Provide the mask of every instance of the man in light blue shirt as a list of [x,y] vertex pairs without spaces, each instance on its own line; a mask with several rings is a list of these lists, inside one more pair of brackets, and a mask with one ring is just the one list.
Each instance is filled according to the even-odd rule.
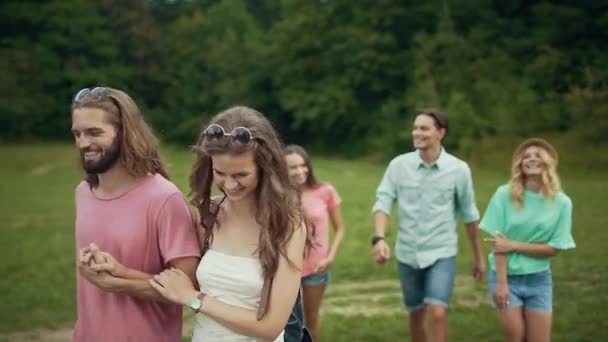
[[[485,261],[480,248],[478,233],[479,212],[476,206],[470,169],[465,162],[447,153],[441,144],[448,131],[447,118],[437,110],[429,109],[416,113],[412,133],[415,151],[398,156],[391,161],[378,188],[376,201],[373,208],[375,232],[372,242],[374,260],[383,265],[390,257],[390,248],[385,239],[386,226],[394,201],[398,203],[398,230],[395,250],[406,309],[410,312],[409,321],[412,341],[447,341],[447,310],[453,289],[455,272],[455,257],[457,253],[457,214],[462,216],[473,251],[474,259],[473,276],[480,281],[486,268]],[[425,331],[425,319],[428,325]]]

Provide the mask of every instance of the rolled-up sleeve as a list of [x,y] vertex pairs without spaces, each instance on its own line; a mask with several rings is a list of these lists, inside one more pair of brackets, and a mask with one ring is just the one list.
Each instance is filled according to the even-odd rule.
[[372,210],[372,212],[381,211],[390,216],[392,208],[393,203],[397,196],[397,185],[395,181],[394,173],[395,165],[395,160],[389,164],[386,170],[381,182],[377,190],[376,195],[376,200]]
[[479,220],[480,216],[475,200],[475,197],[471,172],[469,167],[465,164],[463,167],[462,172],[457,184],[457,195],[458,207],[463,219],[463,223],[471,223]]

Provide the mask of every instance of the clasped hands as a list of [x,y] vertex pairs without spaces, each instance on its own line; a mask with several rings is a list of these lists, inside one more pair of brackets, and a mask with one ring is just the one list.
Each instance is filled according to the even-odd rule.
[[[90,243],[89,245],[80,249],[78,256],[78,270],[80,274],[97,287],[104,290],[112,291],[119,278],[129,279],[129,269],[114,258],[110,253],[103,251],[94,243]],[[173,302],[183,304],[188,304],[198,293],[194,288],[191,280],[182,270],[175,268],[169,268],[147,280],[150,286],[156,290],[164,297]]]
[[82,276],[94,285],[102,289],[108,290],[111,289],[112,281],[118,278],[126,277],[127,268],[118,262],[110,253],[100,250],[98,246],[91,242],[88,246],[79,249],[77,264],[79,274]]

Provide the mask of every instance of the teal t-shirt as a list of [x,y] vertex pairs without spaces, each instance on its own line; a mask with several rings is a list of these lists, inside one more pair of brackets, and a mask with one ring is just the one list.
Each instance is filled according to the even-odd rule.
[[[543,243],[560,250],[575,248],[575,243],[571,233],[572,211],[572,203],[569,197],[561,192],[557,193],[554,199],[546,199],[539,193],[531,191],[525,191],[523,197],[523,207],[519,208],[515,206],[510,197],[510,189],[508,185],[503,185],[497,189],[490,201],[480,224],[480,228],[493,236],[500,232],[512,241],[532,243]],[[550,269],[550,258],[525,255],[520,253],[512,252],[507,255],[507,274],[512,275],[530,274]],[[495,261],[494,254],[490,252],[489,261],[491,269],[495,271]]]

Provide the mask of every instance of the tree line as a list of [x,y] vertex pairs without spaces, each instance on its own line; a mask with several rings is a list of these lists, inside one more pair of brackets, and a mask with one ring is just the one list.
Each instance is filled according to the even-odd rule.
[[254,107],[268,116],[286,140],[334,152],[352,154],[401,150],[409,138],[409,123],[416,108],[441,107],[448,115],[451,125],[447,145],[465,148],[485,137],[500,135],[527,135],[544,131],[579,131],[590,142],[608,141],[608,6],[605,1],[523,1],[452,0],[408,1],[386,0],[163,0],[45,0],[11,0],[0,3],[0,47],[3,71],[0,80],[0,140],[45,139],[67,139],[69,135],[69,104],[74,93],[85,86],[106,85],[127,91],[142,106],[151,123],[166,141],[191,144],[204,121],[216,112],[236,103]]

